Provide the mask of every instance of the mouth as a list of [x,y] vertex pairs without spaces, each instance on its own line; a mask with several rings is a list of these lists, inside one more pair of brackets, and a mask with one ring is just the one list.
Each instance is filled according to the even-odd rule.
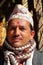
[[13,38],[14,42],[19,42],[23,39],[19,38],[14,38],[14,40]]

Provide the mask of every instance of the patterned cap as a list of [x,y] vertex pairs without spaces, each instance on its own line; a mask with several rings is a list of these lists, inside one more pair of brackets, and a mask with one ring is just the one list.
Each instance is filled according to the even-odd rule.
[[12,20],[10,19],[18,18],[26,20],[32,25],[33,28],[34,26],[32,15],[28,10],[27,8],[20,4],[17,4],[14,9],[11,15],[12,16],[10,16],[8,21]]

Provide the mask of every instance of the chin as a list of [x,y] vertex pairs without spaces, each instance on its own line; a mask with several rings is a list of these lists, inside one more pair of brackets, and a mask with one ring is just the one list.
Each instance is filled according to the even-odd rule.
[[22,47],[21,42],[15,42],[13,45],[13,47],[21,47],[21,45]]

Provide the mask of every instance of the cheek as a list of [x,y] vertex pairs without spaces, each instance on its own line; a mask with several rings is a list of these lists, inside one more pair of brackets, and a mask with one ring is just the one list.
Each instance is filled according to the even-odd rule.
[[12,41],[12,37],[13,33],[11,31],[7,31],[7,38],[10,43],[14,42]]
[[28,32],[22,33],[23,41],[25,42],[29,41],[31,37],[31,33],[27,31]]
[[7,38],[10,39],[11,39],[11,38],[13,34],[13,32],[11,31],[7,31]]
[[10,35],[8,36],[13,35],[13,31],[9,30],[7,30],[7,35]]

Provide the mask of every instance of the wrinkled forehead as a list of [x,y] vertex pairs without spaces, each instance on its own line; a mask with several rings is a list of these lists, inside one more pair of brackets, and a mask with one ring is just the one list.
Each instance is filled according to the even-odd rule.
[[8,25],[17,26],[15,25],[24,26],[28,26],[26,25],[30,24],[27,20],[16,18],[15,19],[11,19],[8,24]]

